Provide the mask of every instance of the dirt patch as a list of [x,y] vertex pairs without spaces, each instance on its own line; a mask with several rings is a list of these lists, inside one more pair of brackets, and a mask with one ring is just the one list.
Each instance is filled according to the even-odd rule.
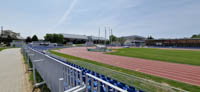
[[31,73],[28,71],[28,63],[27,65],[23,59],[22,58],[23,62],[23,68],[24,72],[23,70],[24,74],[24,92],[32,92],[33,86],[31,81],[29,80],[30,76]]

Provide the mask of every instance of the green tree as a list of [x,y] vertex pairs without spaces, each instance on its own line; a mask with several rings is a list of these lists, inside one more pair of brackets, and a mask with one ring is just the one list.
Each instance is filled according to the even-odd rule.
[[44,37],[45,41],[49,41],[52,42],[53,36],[52,34],[46,34]]
[[148,37],[146,38],[148,39],[155,39],[151,36],[150,36]]
[[125,38],[121,37],[117,39],[120,44],[123,45],[124,45],[124,44],[126,40]]
[[61,34],[46,34],[44,37],[45,41],[48,41],[52,43],[63,43],[64,41],[64,36]]
[[64,36],[62,34],[58,34],[58,41],[56,42],[61,43],[65,42],[64,41]]
[[111,35],[110,38],[113,42],[117,41],[117,37],[113,35]]
[[5,40],[5,43],[8,45],[6,46],[10,46],[10,43],[14,40],[9,34],[8,36]]
[[35,35],[32,37],[32,41],[38,41],[38,39],[37,35]]
[[200,34],[195,34],[190,38],[200,38]]
[[28,36],[25,41],[27,43],[32,42],[32,40],[30,36]]

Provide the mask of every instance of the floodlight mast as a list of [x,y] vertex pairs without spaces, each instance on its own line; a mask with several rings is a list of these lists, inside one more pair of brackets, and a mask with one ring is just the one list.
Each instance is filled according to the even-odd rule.
[[98,44],[100,44],[100,26],[99,28],[98,39]]
[[111,33],[110,39],[111,49],[112,47],[112,38],[113,36],[112,31],[112,27],[110,31]]
[[106,26],[105,28],[105,37],[104,44],[106,47],[106,34],[107,30],[106,32]]

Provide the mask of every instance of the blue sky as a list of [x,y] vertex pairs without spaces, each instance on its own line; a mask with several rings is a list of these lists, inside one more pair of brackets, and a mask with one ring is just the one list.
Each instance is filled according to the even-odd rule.
[[30,36],[37,34],[41,39],[47,33],[68,33],[75,34],[94,35],[98,35],[98,30],[100,26],[102,33],[101,31],[103,37],[104,27],[112,27],[114,35],[118,36],[139,35],[143,36],[147,36],[151,35],[156,38],[171,38],[190,37],[191,35],[200,33],[200,0],[0,0],[0,25],[6,29],[10,29],[17,32],[20,32],[23,37]]

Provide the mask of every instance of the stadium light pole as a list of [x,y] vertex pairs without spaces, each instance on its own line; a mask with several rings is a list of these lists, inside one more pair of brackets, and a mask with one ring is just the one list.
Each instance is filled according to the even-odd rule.
[[109,27],[109,47],[111,44],[111,27]]
[[112,49],[112,36],[113,36],[112,32],[112,28],[111,27],[110,33],[111,33],[110,37],[110,41],[111,47]]
[[100,26],[99,28],[98,39],[98,44],[100,44]]
[[105,37],[104,44],[106,47],[106,26],[105,29]]

